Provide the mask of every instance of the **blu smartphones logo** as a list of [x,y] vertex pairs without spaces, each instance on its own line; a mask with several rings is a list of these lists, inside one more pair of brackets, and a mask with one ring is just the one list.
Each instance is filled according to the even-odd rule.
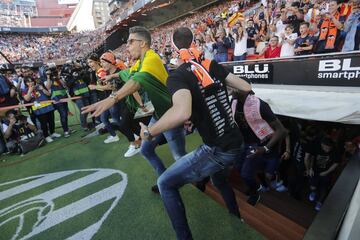
[[340,78],[344,78],[349,80],[352,79],[356,79],[360,77],[360,66],[353,66],[351,58],[348,58],[344,59],[319,60],[318,74],[318,78],[324,79],[329,78],[337,79]]

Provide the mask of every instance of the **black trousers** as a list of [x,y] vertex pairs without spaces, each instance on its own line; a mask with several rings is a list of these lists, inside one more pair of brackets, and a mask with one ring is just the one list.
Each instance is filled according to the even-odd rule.
[[36,116],[40,123],[41,128],[43,132],[43,134],[45,138],[54,133],[55,129],[55,122],[54,115],[54,111],[50,111],[50,112],[39,115]]

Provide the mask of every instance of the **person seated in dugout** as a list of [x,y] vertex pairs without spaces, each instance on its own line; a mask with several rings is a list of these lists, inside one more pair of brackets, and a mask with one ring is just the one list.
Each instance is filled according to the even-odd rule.
[[[257,191],[260,188],[255,178],[256,170],[260,169],[264,171],[267,179],[272,185],[276,184],[276,181],[272,182],[276,171],[277,171],[280,157],[279,154],[279,145],[288,132],[272,111],[269,105],[259,98],[255,96],[253,92],[246,94],[235,90],[232,94],[233,98],[231,106],[235,121],[239,127],[244,136],[245,150],[239,157],[239,162],[235,167],[240,170],[240,174],[245,181],[249,189],[248,191],[249,197],[247,201],[249,204],[254,205],[259,201],[260,197]],[[279,187],[278,185],[273,188]]]
[[2,126],[4,137],[6,141],[6,147],[10,153],[15,153],[24,154],[37,148],[43,145],[45,140],[43,135],[41,131],[37,131],[36,127],[32,123],[28,122],[27,117],[23,115],[18,115],[15,110],[10,110],[6,112],[6,119],[3,121]]

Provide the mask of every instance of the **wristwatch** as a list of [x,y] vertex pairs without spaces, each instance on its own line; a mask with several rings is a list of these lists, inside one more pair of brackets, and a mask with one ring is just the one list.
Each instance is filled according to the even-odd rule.
[[117,98],[117,94],[115,93],[111,93],[109,97],[114,99],[115,103],[119,102],[118,101]]
[[145,139],[150,140],[153,138],[153,137],[150,132],[148,128],[147,127],[144,131],[144,135]]
[[266,145],[262,147],[265,149],[265,153],[269,153],[270,151],[270,150]]

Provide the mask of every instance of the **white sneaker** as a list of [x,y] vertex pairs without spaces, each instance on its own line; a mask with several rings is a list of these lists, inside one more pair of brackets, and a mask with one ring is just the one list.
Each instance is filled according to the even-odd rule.
[[124,157],[131,157],[135,155],[140,152],[140,147],[135,148],[137,147],[134,145],[130,145],[127,151],[124,155]]
[[70,133],[68,132],[64,132],[64,137],[66,138],[70,137]]
[[61,136],[61,134],[59,134],[55,132],[53,134],[52,133],[50,137],[53,138],[60,138]]
[[45,138],[45,141],[48,143],[50,143],[54,141],[51,137],[52,136],[49,136]]
[[107,137],[104,141],[105,144],[119,141],[119,138],[116,134],[116,136],[111,136],[111,135]]

